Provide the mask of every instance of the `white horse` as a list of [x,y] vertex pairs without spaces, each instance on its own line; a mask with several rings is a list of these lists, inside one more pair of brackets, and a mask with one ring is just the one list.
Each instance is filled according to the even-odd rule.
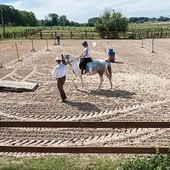
[[[109,79],[111,88],[112,88],[112,71],[110,62],[108,60],[96,59],[92,59],[92,61],[87,63],[87,66],[89,70],[89,73],[86,73],[86,75],[93,75],[97,73],[99,74],[100,79],[100,83],[97,89],[100,89],[101,86],[103,81],[103,75],[104,75]],[[84,85],[82,77],[82,72],[80,68],[79,69],[80,57],[76,57],[71,55],[62,55],[64,61],[72,67],[73,72],[75,75],[73,79],[73,83],[76,89],[77,87],[74,81],[77,75],[78,76],[79,76],[81,80],[82,86],[83,88],[84,86]]]

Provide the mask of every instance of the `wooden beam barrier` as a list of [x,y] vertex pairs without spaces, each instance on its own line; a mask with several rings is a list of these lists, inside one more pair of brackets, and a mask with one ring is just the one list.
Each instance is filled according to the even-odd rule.
[[170,122],[124,122],[126,121],[120,122],[109,122],[105,121],[101,122],[88,122],[84,121],[82,122],[64,121],[0,121],[0,127],[16,127],[29,128],[33,127],[42,128],[170,128]]
[[167,147],[160,147],[156,148],[152,147],[76,147],[45,147],[39,146],[41,147],[25,146],[0,146],[0,152],[23,152],[42,153],[102,153],[102,154],[106,153],[113,154],[117,153],[128,154],[155,154],[157,153],[166,154],[170,153],[170,149]]

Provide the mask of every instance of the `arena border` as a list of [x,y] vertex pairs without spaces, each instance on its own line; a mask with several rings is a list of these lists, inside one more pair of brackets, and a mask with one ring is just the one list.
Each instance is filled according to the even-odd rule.
[[[65,147],[35,146],[16,146],[4,145],[0,145],[0,152],[13,152],[40,153],[89,153],[112,154],[116,153],[121,154],[154,154],[158,153],[165,154],[169,154],[170,152],[170,148],[166,147],[115,147],[109,146],[111,147],[92,147],[94,146],[88,147],[77,147],[79,146]],[[56,122],[50,121],[0,121],[0,127],[14,127],[29,128],[33,127],[40,128],[90,128],[170,128],[170,122],[81,122],[55,121]]]
[[46,128],[170,128],[170,123],[169,121],[165,122],[161,122],[155,121],[150,122],[144,121],[145,122],[134,121],[136,122],[132,121],[128,122],[129,121],[118,121],[120,122],[112,121],[99,121],[94,122],[80,121],[79,122],[73,121],[0,121],[0,127],[16,127],[29,128],[33,127]]
[[154,154],[158,153],[162,154],[166,154],[170,153],[170,149],[167,147],[101,147],[76,147],[47,147],[39,146],[41,147],[35,146],[7,146],[3,145],[5,146],[0,146],[0,152],[18,152],[37,153],[90,153],[97,154],[95,153],[106,154],[117,154],[115,153],[122,154]]

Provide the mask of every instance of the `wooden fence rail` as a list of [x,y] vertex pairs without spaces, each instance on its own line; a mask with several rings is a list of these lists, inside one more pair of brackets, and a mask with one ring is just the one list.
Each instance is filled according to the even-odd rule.
[[0,121],[0,127],[32,127],[51,128],[170,128],[170,122],[124,122],[126,121],[120,122],[114,122],[116,121],[110,122],[106,121],[100,122],[85,122],[87,121],[82,122],[64,121]]
[[105,154],[103,153],[113,154],[117,153],[130,154],[155,154],[157,153],[166,154],[170,153],[170,149],[167,147],[145,147],[44,147],[22,146],[0,146],[0,152],[23,152],[42,153],[100,153]]
[[[47,147],[41,146],[14,146],[0,145],[0,152],[24,152],[45,153],[107,153],[111,154],[115,153],[132,154],[156,154],[154,153],[169,154],[170,152],[170,148],[168,147],[115,147],[86,147],[84,146],[80,147],[76,146],[70,147],[55,147],[45,146]],[[170,122],[105,122],[107,121],[101,122],[81,122],[61,121],[0,121],[0,127],[12,127],[29,128],[33,127],[40,128],[170,128]]]
[[[7,32],[5,36],[8,39],[18,39],[16,38],[23,39],[21,38],[28,39],[32,38],[39,39],[55,39],[58,34],[61,38],[62,39],[118,39],[116,38],[123,39],[132,39],[151,38],[169,38],[170,36],[170,31],[168,30],[164,30],[160,29],[162,30],[129,30],[125,32],[119,32],[119,33],[115,31],[105,32],[105,31],[98,33],[98,32],[93,30],[89,31],[85,30],[84,31],[74,30],[43,30],[31,32],[17,32],[9,33]],[[0,39],[3,37],[0,33]]]

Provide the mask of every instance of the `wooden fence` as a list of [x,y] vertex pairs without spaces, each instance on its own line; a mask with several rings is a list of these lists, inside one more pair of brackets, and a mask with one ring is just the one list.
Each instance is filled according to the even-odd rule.
[[[55,39],[57,35],[61,37],[61,39],[132,39],[151,38],[169,38],[170,36],[170,32],[169,28],[166,29],[140,29],[134,30],[136,29],[129,30],[125,32],[120,32],[112,31],[108,32],[104,31],[99,33],[96,31],[91,29],[87,30],[86,29],[84,30],[78,29],[80,30],[74,29],[54,29],[34,30],[30,30],[26,32],[21,32],[5,33],[5,37],[8,39],[20,39],[24,38],[25,39],[29,38],[42,39]],[[0,39],[4,38],[3,37],[0,33]]]
[[[77,146],[73,147],[55,147],[45,146],[47,147],[41,146],[22,146],[0,145],[0,152],[26,152],[47,153],[113,153],[111,154],[115,153],[142,154],[154,154],[158,152],[162,154],[166,154],[170,153],[170,148],[166,147],[113,147],[88,147],[84,146],[80,147]],[[60,121],[56,122],[52,121],[0,121],[0,127],[9,127],[32,128],[30,127],[39,128],[90,128],[170,128],[170,122],[80,122]]]

